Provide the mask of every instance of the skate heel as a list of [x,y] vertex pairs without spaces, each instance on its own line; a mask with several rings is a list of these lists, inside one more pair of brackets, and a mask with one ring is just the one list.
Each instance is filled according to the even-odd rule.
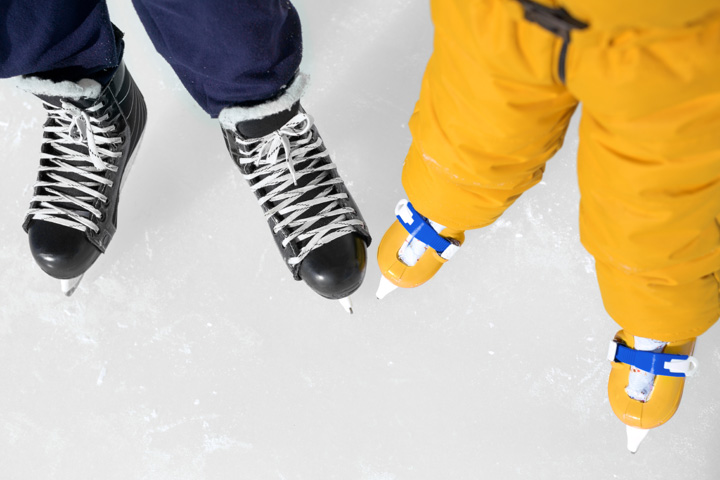
[[[612,364],[608,385],[609,402],[615,414],[627,427],[627,447],[634,454],[650,429],[656,428],[669,420],[678,409],[682,396],[686,377],[694,374],[699,363],[692,355],[695,344],[695,338],[677,342],[671,342],[666,345],[661,353],[634,349],[635,338],[621,330],[616,335],[610,346],[608,357]],[[637,400],[629,396],[627,390],[630,372],[632,367],[654,375],[652,388],[646,401]]]
[[378,248],[378,261],[382,276],[376,296],[381,299],[396,288],[412,288],[423,284],[435,275],[442,265],[448,261],[457,251],[465,239],[463,231],[446,228],[425,218],[417,212],[407,200],[400,200],[395,211],[397,219],[384,235]]

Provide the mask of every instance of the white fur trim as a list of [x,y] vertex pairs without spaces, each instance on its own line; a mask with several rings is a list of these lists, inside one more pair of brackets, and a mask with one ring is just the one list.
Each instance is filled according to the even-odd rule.
[[73,99],[80,99],[85,98],[94,99],[99,97],[102,89],[101,83],[91,79],[82,79],[77,82],[65,81],[55,82],[51,80],[32,76],[24,76],[15,78],[18,87],[32,94]]
[[270,101],[249,107],[242,107],[240,106],[224,108],[220,113],[218,118],[221,124],[224,128],[234,130],[237,123],[244,121],[260,119],[290,109],[304,94],[307,88],[309,81],[309,75],[300,72],[295,78],[291,85],[278,97]]

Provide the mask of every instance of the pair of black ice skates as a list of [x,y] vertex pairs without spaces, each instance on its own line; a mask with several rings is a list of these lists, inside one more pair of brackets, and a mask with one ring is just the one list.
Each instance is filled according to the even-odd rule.
[[[19,86],[41,98],[48,115],[44,130],[38,178],[23,227],[28,234],[31,252],[39,266],[49,275],[60,280],[63,293],[71,296],[84,274],[107,248],[116,230],[119,197],[144,133],[147,115],[145,100],[122,62],[106,87],[92,80],[54,82],[34,77],[22,77]],[[220,122],[228,150],[259,201],[281,254],[296,280],[302,280],[323,297],[339,300],[345,309],[353,313],[349,296],[362,284],[366,265],[366,251],[370,238],[365,222],[330,158],[311,116],[298,103],[307,79],[299,73],[288,89],[277,98],[257,106],[227,108],[221,112]]]

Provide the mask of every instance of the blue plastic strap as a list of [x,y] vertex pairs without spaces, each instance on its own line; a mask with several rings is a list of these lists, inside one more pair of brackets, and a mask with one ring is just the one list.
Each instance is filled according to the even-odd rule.
[[452,243],[438,234],[426,219],[416,211],[410,202],[406,202],[406,206],[410,214],[409,216],[400,214],[396,215],[396,217],[404,228],[407,230],[410,235],[424,243],[441,255]]
[[664,367],[667,361],[678,360],[682,361],[688,359],[689,355],[679,355],[660,353],[656,353],[648,351],[635,350],[618,343],[614,361],[630,365],[649,373],[657,375],[675,377],[686,377],[685,373],[673,372]]

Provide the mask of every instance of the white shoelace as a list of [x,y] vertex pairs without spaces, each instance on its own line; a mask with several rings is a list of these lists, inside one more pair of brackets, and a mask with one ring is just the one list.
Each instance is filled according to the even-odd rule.
[[[115,126],[101,127],[100,123],[108,119],[108,114],[96,118],[93,114],[103,107],[101,103],[84,110],[63,101],[59,107],[46,103],[49,119],[54,119],[53,126],[46,126],[44,131],[53,134],[53,138],[43,138],[43,144],[50,144],[57,154],[41,153],[41,158],[51,165],[40,166],[39,171],[47,177],[48,181],[38,181],[35,185],[43,194],[33,196],[31,202],[39,205],[26,213],[34,219],[46,221],[83,231],[90,229],[97,233],[99,228],[84,211],[99,219],[102,213],[91,204],[98,200],[105,204],[109,198],[98,191],[103,186],[113,187],[113,181],[105,178],[99,174],[106,171],[116,172],[118,167],[106,161],[121,156],[121,152],[110,151],[107,147],[122,141],[120,137],[105,136],[115,130]],[[87,153],[83,153],[70,148],[69,145],[86,147]],[[69,174],[84,179],[80,181],[69,178]],[[61,205],[72,204],[75,208],[71,210]]]
[[[282,217],[274,227],[274,234],[287,227],[291,232],[282,242],[284,248],[293,240],[301,242],[307,241],[297,256],[287,259],[290,265],[297,265],[313,250],[342,236],[356,231],[356,227],[362,226],[363,222],[358,219],[348,218],[347,214],[354,214],[354,209],[341,206],[340,201],[349,197],[344,193],[333,193],[334,185],[343,183],[341,178],[332,178],[331,171],[336,168],[332,160],[323,161],[327,154],[321,138],[313,139],[312,130],[313,118],[301,111],[281,128],[261,138],[246,139],[236,136],[237,143],[245,147],[243,151],[245,157],[239,159],[240,164],[253,164],[258,168],[252,173],[243,176],[248,181],[260,180],[251,187],[253,192],[262,189],[267,189],[267,194],[258,199],[259,204],[274,203],[265,213],[266,220],[277,214]],[[307,217],[302,216],[309,208],[324,205],[322,209],[314,215]],[[315,176],[307,185],[298,186],[298,180],[309,175]],[[297,202],[298,198],[310,191],[316,191],[312,198]],[[329,222],[312,228],[317,222],[331,218]]]

